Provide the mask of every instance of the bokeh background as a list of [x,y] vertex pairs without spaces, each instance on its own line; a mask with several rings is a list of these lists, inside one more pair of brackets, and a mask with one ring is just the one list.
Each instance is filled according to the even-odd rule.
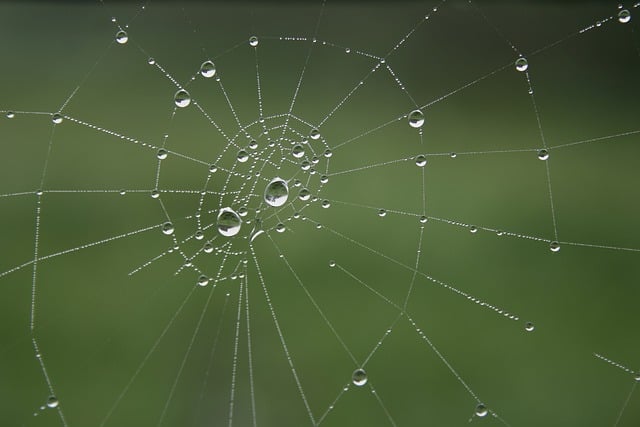
[[[406,311],[482,402],[511,426],[636,426],[640,420],[640,398],[632,375],[593,356],[597,352],[633,370],[639,369],[638,315],[640,253],[620,248],[640,248],[638,186],[640,64],[637,10],[630,2],[631,22],[618,23],[616,2],[330,2],[325,5],[294,109],[299,118],[318,125],[378,62],[356,51],[383,57],[428,13],[432,14],[386,61],[420,107],[463,88],[426,108],[422,139],[403,119],[334,149],[320,199],[332,200],[328,210],[315,203],[303,212],[309,219],[286,221],[288,231],[261,236],[253,243],[261,273],[305,396],[316,421],[330,407],[359,365],[351,360],[309,298],[309,293],[358,361],[363,362],[399,314],[397,309],[363,284],[401,306],[412,282],[412,271],[391,260],[413,267],[420,248],[419,271],[520,317],[515,322],[417,275]],[[37,246],[41,257],[165,222],[165,213],[149,194],[156,186],[156,151],[67,120],[54,127],[50,117],[76,91],[63,110],[64,115],[158,146],[167,134],[166,147],[210,163],[228,144],[194,107],[173,112],[176,86],[146,60],[151,57],[183,85],[211,58],[242,124],[258,120],[255,51],[246,41],[257,36],[264,116],[286,113],[312,42],[279,40],[283,37],[313,37],[322,2],[149,2],[143,11],[138,3],[100,2],[0,2],[1,111],[16,111],[15,119],[0,119],[0,210],[4,227],[0,248],[2,273],[34,259],[37,189],[42,188]],[[237,352],[236,341],[240,280],[222,280],[216,287],[196,288],[198,274],[188,269],[174,275],[185,261],[175,251],[132,276],[128,273],[173,245],[158,227],[37,262],[36,295],[32,295],[33,265],[0,276],[0,424],[8,426],[63,426],[57,409],[40,409],[51,395],[35,354],[29,325],[32,301],[36,308],[35,336],[68,426],[184,426],[229,425],[229,404],[235,372],[233,425],[253,425],[245,305],[241,305]],[[327,426],[391,426],[372,389],[398,426],[504,425],[500,418],[473,416],[477,402],[405,318],[400,319],[365,366],[371,387],[349,387],[321,423]],[[312,425],[277,332],[254,261],[247,257],[252,366],[256,425]],[[368,76],[358,90],[319,129],[332,148],[413,110],[415,105],[384,68]],[[208,167],[171,156],[162,165],[158,189],[201,191]],[[197,78],[189,91],[225,132],[234,135],[239,127],[216,81]],[[545,163],[536,157],[543,146],[525,75],[512,68],[517,55],[510,43],[527,57],[533,91],[550,157],[548,163],[561,251],[548,250],[554,233]],[[181,239],[194,232],[193,216],[200,194],[164,192],[161,197]],[[409,160],[332,176],[336,172],[417,156],[428,155],[424,170]],[[199,257],[198,266],[215,277],[221,256]],[[115,31],[128,23],[128,44],[114,43]],[[541,240],[503,236],[491,230],[505,230]],[[612,138],[559,148],[552,147],[608,136]],[[436,218],[481,227],[478,232]],[[419,246],[422,213],[429,215]],[[527,320],[536,324],[533,333],[523,330]],[[230,169],[233,155],[221,161]],[[221,188],[216,178],[208,189]]]

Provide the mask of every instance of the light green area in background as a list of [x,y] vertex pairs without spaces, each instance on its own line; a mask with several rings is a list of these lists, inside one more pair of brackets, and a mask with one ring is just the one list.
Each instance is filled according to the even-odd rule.
[[[640,57],[636,18],[624,25],[606,18],[617,13],[614,3],[548,4],[477,3],[445,3],[386,60],[417,105],[425,107],[424,141],[403,119],[376,131],[371,130],[416,108],[414,103],[384,67],[365,78],[378,61],[356,51],[383,57],[435,6],[431,3],[327,3],[294,108],[295,115],[315,126],[363,79],[361,87],[319,128],[330,148],[369,133],[332,151],[329,173],[364,168],[332,176],[303,220],[286,221],[293,208],[279,215],[288,231],[257,237],[254,251],[302,390],[316,421],[334,403],[322,426],[392,425],[380,402],[398,426],[467,426],[477,402],[463,384],[510,426],[613,426],[634,384],[633,375],[593,357],[596,352],[638,371],[638,253],[621,248],[638,248],[638,133],[550,150],[548,165],[561,251],[549,252],[549,241],[555,239],[545,162],[536,159],[543,145],[525,75],[512,68],[517,55],[510,44],[525,54],[547,147],[638,131]],[[0,272],[33,260],[38,188],[42,188],[38,249],[41,257],[166,222],[165,213],[149,193],[156,187],[156,151],[68,120],[54,127],[49,118],[77,88],[63,114],[158,147],[167,133],[166,148],[203,161],[203,165],[171,155],[162,163],[158,189],[202,191],[209,166],[228,143],[193,105],[172,115],[175,85],[146,60],[150,56],[183,85],[207,58],[213,60],[241,124],[258,120],[255,53],[246,41],[254,33],[260,38],[258,53],[264,116],[286,113],[312,42],[283,40],[279,37],[312,37],[321,3],[150,3],[143,12],[129,4],[95,4],[1,3],[1,110],[38,112],[0,121],[0,210],[5,227],[0,250]],[[105,426],[156,426],[228,425],[232,375],[236,374],[233,425],[252,425],[245,308],[242,304],[236,370],[234,360],[240,280],[227,280],[203,289],[195,286],[199,274],[188,269],[174,275],[185,259],[172,252],[131,277],[128,273],[171,247],[171,239],[154,229],[37,262],[35,297],[32,264],[0,277],[0,424],[10,426],[63,426],[57,410],[40,410],[50,393],[33,348],[29,326],[32,300],[36,308],[35,336],[68,426],[99,426],[118,401]],[[312,424],[286,357],[253,260],[248,268],[253,378],[257,426]],[[227,135],[235,135],[239,128],[216,81],[197,77],[188,90]],[[181,239],[195,232],[194,220],[179,219],[195,213],[200,194],[164,193],[161,197]],[[427,340],[403,317],[387,335],[412,281],[417,256],[422,213],[432,217],[425,225],[417,271],[407,311]],[[342,388],[384,336],[384,340],[365,366],[371,387]],[[640,420],[640,396],[634,392],[617,425],[634,427]],[[195,266],[215,277],[222,256],[200,255]],[[513,321],[446,288],[444,283],[520,318]],[[128,44],[117,45],[111,15],[130,25]],[[218,164],[230,169],[237,149],[233,146]],[[496,417],[472,418],[474,424],[503,425]],[[220,190],[226,174],[218,172],[207,188]],[[410,158],[425,153],[429,163],[421,170]],[[353,362],[328,325],[328,319],[358,363]],[[267,167],[270,175],[295,173],[288,164],[280,171]],[[504,230],[522,237],[499,236],[491,230]],[[601,20],[603,24],[580,35],[576,33]],[[216,210],[219,199],[209,198],[206,206]],[[535,332],[524,332],[526,321],[535,323]],[[319,207],[324,198],[333,201],[329,210]],[[205,214],[202,222],[211,224],[216,215]],[[612,249],[580,246],[576,243],[608,246]],[[475,235],[465,225],[483,227]],[[193,239],[182,248],[196,250]],[[294,124],[301,133],[311,126]]]

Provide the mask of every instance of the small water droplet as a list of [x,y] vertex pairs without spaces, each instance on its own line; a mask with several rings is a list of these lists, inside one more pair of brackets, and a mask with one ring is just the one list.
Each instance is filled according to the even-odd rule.
[[387,213],[385,209],[379,209],[378,212],[378,216],[381,217],[385,217]]
[[194,236],[195,239],[198,240],[202,240],[204,237],[204,232],[201,230],[197,230]]
[[450,158],[455,159],[457,157],[457,153],[453,152],[450,153]]
[[618,21],[621,23],[625,24],[631,21],[631,15],[629,11],[629,10],[623,9],[624,10],[620,10],[618,14]]
[[310,169],[310,162],[309,162],[305,160],[305,161],[302,162],[300,168],[301,166],[301,169],[306,171]]
[[52,115],[52,122],[55,124],[59,124],[63,122],[63,117],[60,113],[56,113]]
[[217,165],[213,164],[211,166],[210,164],[209,171],[210,173],[214,173],[217,172],[218,168]]
[[126,190],[119,190],[119,194],[122,196],[126,195]]
[[423,224],[427,222],[428,222],[428,217],[423,215],[419,218],[419,222]]
[[54,396],[50,396],[47,401],[46,404],[47,407],[51,408],[55,408],[59,406],[59,400]]
[[189,93],[185,90],[184,89],[180,89],[175,93],[174,98],[175,105],[180,108],[184,108],[191,104],[191,98]]
[[161,193],[157,190],[153,190],[151,193],[151,197],[155,199],[159,198],[160,194]]
[[477,405],[475,409],[475,414],[479,417],[484,417],[488,414],[488,410],[484,404],[481,403]]
[[119,30],[116,34],[115,38],[116,42],[122,45],[127,43],[128,41],[128,33],[123,30]]
[[322,208],[326,208],[325,209],[330,207],[331,205],[330,201],[326,200],[323,200],[321,204]]
[[163,234],[167,235],[171,235],[174,233],[175,229],[172,223],[170,222],[165,222],[162,227],[162,230]]
[[640,382],[640,372],[636,373],[634,375],[635,382],[636,381]]
[[296,158],[300,158],[304,156],[304,147],[301,145],[295,145],[292,149],[292,156]]
[[167,150],[163,149],[159,149],[157,152],[157,157],[159,160],[163,160],[167,158],[168,152],[167,154]]
[[308,189],[304,188],[299,191],[299,199],[303,201],[306,201],[310,199],[311,195]]
[[249,145],[248,145],[250,149],[254,150],[258,148],[258,144],[257,141],[253,140],[251,141],[250,141]]
[[408,114],[408,122],[411,127],[416,128],[420,128],[424,125],[425,119],[423,112],[420,110],[415,110]]
[[476,226],[470,226],[469,231],[474,234],[477,233],[478,229]]
[[286,229],[285,225],[281,223],[278,223],[276,227],[276,231],[280,233],[284,232]]
[[560,246],[559,242],[555,241],[554,241],[552,242],[551,242],[549,247],[552,252],[556,252],[560,251]]
[[415,158],[415,164],[419,167],[423,167],[426,165],[427,161],[426,157],[424,155],[420,155]]
[[237,155],[237,160],[242,163],[246,162],[249,158],[249,154],[244,150],[240,150]]
[[150,57],[147,60],[147,64],[150,65],[155,65],[156,62],[154,58]]
[[549,158],[549,154],[548,150],[544,149],[540,149],[538,152],[538,159],[543,161],[548,159]]
[[320,178],[320,182],[324,184],[326,184],[329,180],[327,176],[326,175],[322,175]]
[[222,208],[219,213],[217,219],[217,224],[218,232],[222,235],[228,237],[234,236],[238,234],[240,230],[242,221],[240,217],[233,209],[229,208]]
[[202,275],[198,277],[197,284],[202,287],[206,286],[209,284],[209,280],[210,280],[207,276],[203,275]]
[[203,248],[203,251],[208,254],[213,252],[214,248],[212,244],[210,243],[206,243]]
[[334,260],[330,260],[329,263],[329,267],[333,268],[334,267],[336,266],[336,262]]
[[267,204],[273,207],[279,207],[283,205],[287,202],[289,193],[288,186],[286,182],[281,178],[277,177],[272,180],[266,187],[264,194],[264,199]]
[[535,327],[533,323],[531,322],[527,322],[525,325],[525,331],[530,332],[534,331]]
[[325,158],[330,158],[332,155],[332,151],[330,149],[326,149],[323,154]]
[[517,71],[522,72],[526,71],[528,68],[528,63],[527,59],[523,57],[519,57],[515,62],[515,67]]
[[6,118],[11,119],[13,119],[15,117],[15,113],[12,111],[8,111],[6,114]]
[[213,62],[209,60],[204,62],[203,62],[200,69],[200,73],[203,77],[208,78],[209,78],[213,77],[216,73],[216,68]]
[[39,189],[40,190],[37,190],[35,194],[38,196],[42,196],[43,195],[43,191]]
[[366,384],[368,379],[365,370],[361,368],[359,368],[354,371],[352,375],[352,380],[353,384],[360,387],[365,385]]
[[249,39],[249,45],[253,47],[254,47],[258,46],[259,42],[259,40],[257,36],[251,36]]
[[312,129],[309,135],[309,137],[313,140],[317,140],[319,139],[321,135],[319,130],[317,129]]
[[351,51],[351,49],[349,48],[345,48],[345,53],[349,54]]

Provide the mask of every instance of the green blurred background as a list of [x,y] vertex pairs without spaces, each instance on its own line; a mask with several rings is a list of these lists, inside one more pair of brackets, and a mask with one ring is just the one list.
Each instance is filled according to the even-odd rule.
[[[256,80],[257,52],[265,116],[287,113],[306,57],[311,51],[293,113],[317,126],[378,62],[356,51],[383,57],[413,28],[417,29],[386,61],[420,107],[464,86],[462,90],[426,108],[423,141],[404,119],[340,145],[416,108],[385,67],[368,76],[360,87],[319,129],[334,156],[320,159],[318,169],[328,168],[329,182],[318,197],[333,201],[328,210],[315,203],[303,212],[308,221],[286,219],[303,204],[296,201],[279,215],[288,230],[255,239],[256,259],[309,408],[317,421],[339,397],[322,426],[391,426],[375,393],[398,426],[504,424],[496,417],[473,418],[476,401],[405,317],[398,321],[365,366],[370,386],[343,388],[395,320],[412,281],[412,267],[420,248],[419,271],[520,317],[515,322],[417,275],[406,311],[479,399],[511,426],[636,426],[640,421],[640,396],[636,390],[620,413],[635,383],[632,375],[593,357],[596,352],[637,371],[640,346],[637,340],[640,254],[619,248],[640,248],[638,185],[638,133],[550,150],[549,166],[561,251],[548,251],[554,235],[545,163],[536,158],[542,143],[525,75],[512,69],[518,50],[527,56],[534,95],[547,147],[639,130],[640,61],[637,11],[626,25],[616,21],[617,4],[609,2],[326,2],[315,43],[279,39],[283,37],[313,37],[321,2],[148,3],[143,11],[138,4],[99,2],[0,2],[1,111],[17,111],[15,119],[0,119],[0,210],[5,228],[1,245],[0,272],[33,260],[38,188],[42,188],[38,249],[41,257],[165,222],[165,213],[149,193],[156,187],[156,151],[67,120],[54,127],[50,117],[77,88],[62,114],[155,146],[165,147],[203,161],[203,165],[171,155],[163,163],[157,186],[180,240],[194,233],[196,211],[210,161],[231,169],[236,152],[194,106],[174,112],[175,85],[146,60],[152,57],[181,84],[186,84],[205,60],[212,59],[240,123],[247,124],[259,119]],[[133,276],[127,273],[170,248],[173,241],[156,228],[40,261],[37,266],[35,337],[68,426],[227,426],[235,371],[233,425],[253,425],[245,305],[239,306],[240,280],[222,280],[216,287],[196,288],[197,273],[188,268],[174,275],[185,260],[173,251]],[[4,426],[63,426],[58,410],[40,408],[51,396],[33,348],[29,326],[34,268],[30,265],[1,277],[0,424]],[[312,425],[276,329],[254,261],[246,267],[256,423],[263,426]],[[199,77],[187,85],[191,94],[227,135],[236,135],[239,127],[217,82]],[[212,277],[218,272],[221,255],[200,255],[195,265]],[[264,175],[303,178],[297,168],[285,162],[281,170],[268,166]],[[116,26],[128,24],[129,43],[115,44]],[[335,173],[405,158],[411,160],[330,176]],[[206,189],[219,191],[226,175],[217,174]],[[328,319],[358,363],[353,362],[324,319]],[[513,232],[542,240],[501,236],[486,229]],[[420,247],[423,183],[427,216]],[[413,165],[412,156],[429,155],[424,170]],[[241,258],[232,256],[221,274],[227,277]],[[305,136],[311,126],[292,120],[294,130]],[[207,210],[221,207],[218,197],[205,201]],[[246,41],[254,33],[261,41],[256,51]],[[435,218],[484,228],[477,232]],[[202,244],[191,241],[182,250],[193,252]],[[574,243],[605,245],[615,249],[583,247]],[[202,223],[212,225],[215,214],[205,214]],[[536,324],[533,333],[523,330],[527,320]],[[271,119],[264,124],[274,128],[284,120]],[[258,139],[262,147],[277,130]],[[239,238],[233,248],[248,250]],[[605,23],[578,35],[599,20]],[[248,129],[257,138],[259,124]],[[430,19],[415,27],[427,12]],[[262,195],[261,183],[252,193]]]

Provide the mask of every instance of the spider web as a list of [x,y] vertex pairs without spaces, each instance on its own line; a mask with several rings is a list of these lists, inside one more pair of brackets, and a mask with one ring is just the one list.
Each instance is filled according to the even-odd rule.
[[637,326],[638,239],[637,160],[640,53],[635,4],[588,3],[544,5],[445,1],[394,3],[191,3],[3,4],[4,57],[1,138],[4,149],[0,195],[5,226],[0,273],[3,295],[1,416],[4,424],[25,426],[204,425],[486,425],[636,425],[640,418],[636,389],[638,346],[632,336]]

